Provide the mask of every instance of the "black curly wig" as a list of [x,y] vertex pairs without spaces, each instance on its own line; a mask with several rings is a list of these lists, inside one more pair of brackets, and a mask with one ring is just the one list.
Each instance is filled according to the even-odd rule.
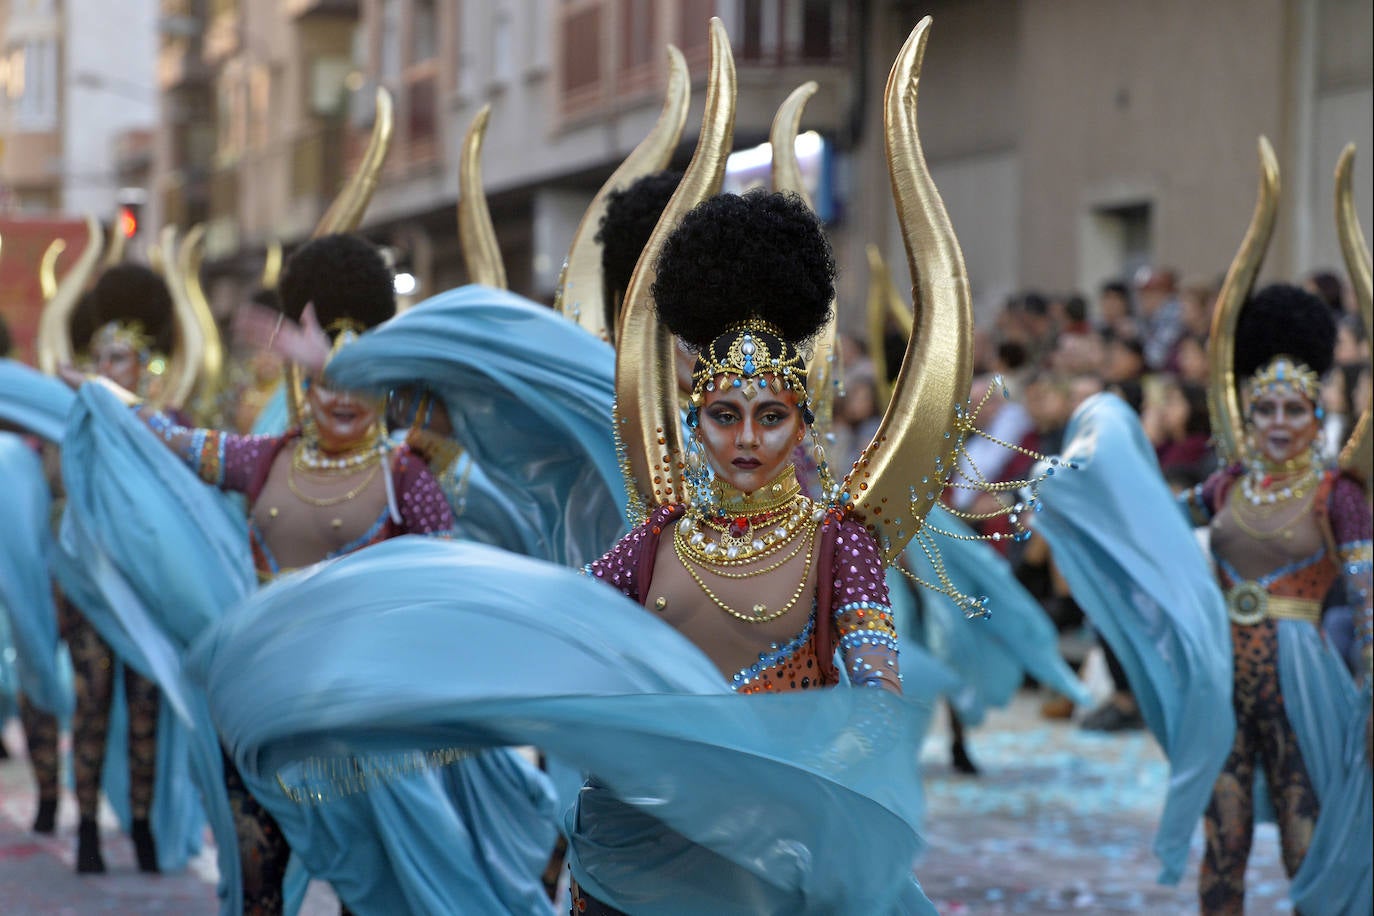
[[1234,369],[1237,382],[1242,382],[1279,355],[1286,355],[1322,376],[1331,368],[1336,337],[1336,325],[1330,308],[1321,299],[1297,286],[1286,284],[1272,284],[1255,293],[1242,307],[1235,334]]
[[173,340],[173,305],[170,292],[164,280],[147,266],[129,263],[111,266],[103,271],[89,295],[93,322],[87,340],[98,329],[111,322],[139,322],[150,339],[154,350],[165,354],[171,351]]
[[640,256],[662,213],[681,181],[682,173],[674,171],[660,171],[642,177],[625,187],[611,192],[594,241],[602,245],[601,260],[604,287],[607,293],[605,304],[607,328],[613,328],[617,325],[616,304],[623,298]]
[[701,350],[732,326],[749,319],[763,320],[777,328],[786,341],[796,346],[814,337],[829,317],[834,293],[835,261],[817,216],[796,193],[771,193],[758,188],[743,195],[724,194],[708,199],[689,212],[668,239],[658,259],[652,292],[658,318],[691,348]]
[[369,328],[382,323],[395,314],[395,298],[392,272],[378,249],[363,238],[354,235],[334,234],[311,240],[295,251],[285,263],[278,286],[281,308],[287,317],[299,322],[307,304],[313,303],[317,320],[327,332],[335,322],[347,319]]

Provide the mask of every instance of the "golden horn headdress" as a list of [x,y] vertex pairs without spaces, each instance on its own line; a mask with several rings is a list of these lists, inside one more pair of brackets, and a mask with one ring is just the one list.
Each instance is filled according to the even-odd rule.
[[603,282],[601,253],[595,237],[607,209],[608,199],[613,191],[627,187],[637,180],[667,167],[684,129],[691,94],[689,72],[682,54],[675,46],[667,45],[668,81],[662,110],[653,128],[598,190],[577,228],[558,282],[555,306],[561,313],[600,338],[615,343],[618,329],[606,327],[605,298],[614,294]]
[[194,391],[197,398],[208,408],[218,396],[223,384],[224,362],[224,350],[221,336],[200,277],[205,245],[205,224],[197,224],[185,236],[178,247],[176,265],[183,289],[188,298],[191,313],[195,320],[195,331],[202,337],[201,357]]
[[[1339,238],[1355,299],[1367,340],[1374,340],[1374,297],[1371,293],[1371,252],[1359,223],[1353,200],[1353,169],[1355,150],[1354,144],[1347,144],[1339,158],[1335,174],[1336,217]],[[1366,407],[1353,428],[1350,436],[1338,456],[1341,468],[1364,476],[1367,489],[1374,485],[1371,469],[1374,465],[1374,450],[1371,446],[1371,408]]]
[[[390,93],[380,86],[376,93],[375,116],[368,145],[356,171],[318,222],[312,234],[312,238],[354,231],[360,223],[374,192],[389,149],[394,127],[393,105]],[[292,363],[287,365],[284,372],[289,420],[293,426],[301,422],[303,401],[302,378],[299,367]]]
[[[814,204],[806,190],[796,156],[795,145],[805,105],[818,89],[817,83],[809,81],[793,90],[778,109],[770,129],[770,144],[772,152],[772,186],[775,191],[796,193],[814,210]],[[842,385],[840,355],[837,345],[838,304],[832,300],[829,317],[813,342],[813,352],[808,370],[807,389],[811,394],[812,410],[823,429],[829,429],[835,397]]]
[[40,291],[45,303],[53,297],[56,293],[58,285],[56,277],[56,262],[66,247],[65,239],[55,238],[49,243],[42,256],[39,269]]
[[187,284],[187,265],[180,263],[179,247],[176,227],[169,225],[163,227],[159,235],[163,275],[172,299],[175,334],[175,345],[168,372],[156,400],[160,406],[180,407],[189,404],[205,360],[207,338]]
[[931,21],[927,16],[915,27],[894,63],[884,95],[887,154],[893,191],[913,282],[915,325],[890,402],[872,442],[864,449],[843,486],[840,497],[869,528],[888,562],[892,562],[920,529],[952,468],[957,442],[951,441],[958,406],[966,399],[971,379],[973,315],[967,275],[960,247],[922,154],[916,114],[920,69]]
[[489,103],[482,106],[470,125],[464,140],[459,165],[459,199],[457,209],[458,232],[469,282],[501,289],[507,289],[507,278],[483,186],[481,168],[481,153],[491,110]]
[[641,522],[651,507],[681,501],[685,496],[682,476],[685,452],[678,406],[673,337],[657,318],[650,300],[657,259],[668,237],[684,215],[703,200],[719,192],[732,141],[736,98],[736,75],[728,38],[720,18],[712,18],[710,25],[710,71],[701,132],[695,152],[674,195],[666,207],[640,257],[626,293],[616,357],[617,444],[623,449],[631,518]]
[[260,287],[265,290],[275,290],[278,284],[283,262],[283,247],[280,241],[272,240],[266,248],[263,270],[259,282]]
[[[60,366],[73,363],[75,357],[71,337],[71,318],[77,304],[99,263],[103,242],[103,231],[94,216],[86,215],[87,241],[75,263],[55,287],[44,308],[40,320],[36,344],[39,369],[48,375],[55,375]],[[55,247],[50,245],[48,251],[53,252]],[[55,265],[56,251],[52,256]]]
[[[1208,354],[1210,377],[1208,397],[1215,442],[1220,458],[1227,464],[1247,460],[1245,436],[1235,378],[1236,332],[1242,308],[1249,298],[1274,230],[1280,190],[1279,167],[1268,138],[1261,137],[1258,143],[1261,171],[1258,197],[1247,232],[1227,274],[1214,313]],[[1351,183],[1354,149],[1352,144],[1343,151],[1335,172],[1336,219],[1342,250],[1365,331],[1374,330],[1374,316],[1371,307],[1370,254],[1353,207]],[[1338,457],[1341,468],[1367,476],[1370,463],[1370,420],[1368,410],[1359,419]],[[1283,373],[1285,382],[1296,384],[1314,401],[1318,400],[1317,381],[1309,368],[1279,357],[1266,368],[1262,380]]]
[[1215,446],[1223,465],[1242,461],[1245,436],[1237,392],[1234,368],[1236,327],[1242,306],[1252,290],[1275,226],[1280,184],[1279,167],[1272,147],[1267,138],[1261,136],[1258,142],[1260,177],[1257,201],[1246,233],[1219,292],[1213,318],[1208,347],[1209,376],[1208,403]]

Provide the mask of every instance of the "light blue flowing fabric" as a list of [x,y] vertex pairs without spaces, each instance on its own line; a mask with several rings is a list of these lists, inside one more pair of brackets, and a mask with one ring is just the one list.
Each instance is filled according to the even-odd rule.
[[17,656],[11,636],[8,618],[4,615],[0,615],[0,729],[8,719],[19,715],[19,678],[17,664]]
[[348,388],[385,390],[421,381],[444,398],[456,437],[516,512],[515,518],[494,521],[502,526],[539,534],[538,545],[518,547],[522,552],[568,566],[580,566],[597,558],[624,533],[625,490],[613,442],[614,352],[610,347],[551,310],[509,292],[478,285],[467,285],[427,299],[343,348],[326,367],[330,378]]
[[[1007,705],[1028,674],[1051,689],[1081,704],[1090,703],[1090,696],[1060,655],[1056,630],[1042,608],[1014,576],[1007,561],[984,541],[941,536],[938,540],[941,560],[954,587],[965,594],[988,597],[989,617],[968,619],[948,597],[928,589],[923,592],[925,620],[920,630],[922,641],[933,655],[947,664],[967,686],[951,699],[966,725],[981,724],[988,708]],[[927,524],[960,537],[975,538],[973,530],[942,506],[936,504],[927,516]],[[928,555],[914,543],[904,551],[909,570],[927,582],[940,581]]]
[[606,585],[556,566],[482,545],[404,537],[287,577],[260,592],[227,617],[197,646],[190,662],[195,676],[204,679],[217,723],[244,777],[273,812],[290,819],[293,803],[277,782],[305,790],[331,788],[316,760],[361,760],[411,751],[532,744],[596,777],[569,816],[570,866],[591,892],[619,908],[648,913],[934,912],[909,873],[919,845],[913,801],[918,798],[913,703],[877,690],[836,689],[767,696],[734,696],[717,668],[682,636]]
[[1282,620],[1278,622],[1278,668],[1285,707],[1321,808],[1306,856],[1292,882],[1290,894],[1295,910],[1310,916],[1351,916],[1370,913],[1374,905],[1374,874],[1370,867],[1370,853],[1374,846],[1374,795],[1371,791],[1371,768],[1365,750],[1365,726],[1370,704],[1369,688],[1357,690],[1343,662],[1312,625],[1302,621]]
[[1078,469],[1057,468],[1039,487],[1042,510],[1034,514],[1034,530],[1046,540],[1078,603],[1121,661],[1144,720],[1170,761],[1172,775],[1153,849],[1163,865],[1160,882],[1177,883],[1186,864],[1192,834],[1209,801],[1214,783],[1233,743],[1231,640],[1223,599],[1205,557],[1161,475],[1153,450],[1129,406],[1112,394],[1090,397],[1076,410],[1068,425],[1063,457]]
[[[162,695],[161,725],[176,713],[185,737],[166,742],[169,753],[179,747],[189,759],[191,776],[216,839],[222,904],[226,912],[240,911],[237,854],[233,821],[224,787],[221,753],[202,693],[184,681],[180,657],[190,640],[255,585],[245,524],[223,495],[201,483],[133,414],[100,385],[82,386],[63,445],[63,474],[68,494],[58,557],[59,581],[118,654],[159,685]],[[159,735],[159,756],[165,740]]]
[[285,383],[279,383],[270,397],[256,417],[251,432],[255,435],[281,435],[287,431],[289,423],[289,413],[287,407]]
[[[219,847],[222,913],[241,911],[237,844],[224,790],[219,742],[201,689],[183,679],[181,664],[188,643],[256,587],[244,521],[225,495],[205,485],[141,422],[99,386],[83,386],[64,447],[64,469],[69,488],[68,537],[99,584],[90,600],[110,594],[103,631],[110,628],[116,649],[141,650],[169,702],[194,724],[192,758]],[[324,807],[309,822],[314,833],[297,837],[315,875],[330,881],[352,905],[358,893],[359,912],[376,911],[378,900],[389,901],[383,912],[395,912],[400,900],[408,901],[415,912],[447,912],[458,887],[503,901],[547,899],[538,880],[557,830],[552,794],[543,775],[509,751],[495,751],[480,760],[465,761],[441,781],[398,783]],[[303,895],[305,874],[292,868],[285,890],[290,911]],[[423,871],[412,866],[412,846],[447,852]],[[237,674],[250,688],[257,680],[244,669]],[[262,701],[251,699],[247,712],[262,711]],[[543,848],[539,862],[530,865],[533,847]],[[461,856],[469,848],[477,859]]]
[[60,640],[51,584],[50,564],[53,551],[50,516],[51,497],[40,457],[17,435],[0,432],[0,480],[5,481],[6,498],[0,501],[0,616],[5,617],[12,640],[19,688],[38,709],[65,720],[71,716],[74,701],[70,665],[65,644]]
[[10,359],[0,358],[0,420],[30,432],[52,442],[61,441],[67,415],[75,398],[74,393],[60,380],[46,376],[26,365]]

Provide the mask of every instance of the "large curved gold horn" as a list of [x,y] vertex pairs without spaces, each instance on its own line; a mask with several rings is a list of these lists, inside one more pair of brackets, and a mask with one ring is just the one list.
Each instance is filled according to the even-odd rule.
[[[315,238],[330,234],[352,232],[359,225],[375,190],[393,136],[394,120],[393,102],[390,93],[383,86],[376,90],[374,122],[367,147],[357,169],[319,220],[310,237]],[[303,390],[300,369],[293,363],[288,363],[284,369],[283,380],[286,390],[288,421],[291,426],[298,425],[302,416]]]
[[[809,81],[793,90],[778,109],[770,128],[770,143],[772,154],[772,186],[775,191],[797,193],[814,211],[814,204],[806,190],[795,152],[795,145],[805,105],[818,89],[817,82]],[[834,401],[840,382],[840,356],[837,347],[838,302],[832,298],[830,316],[816,336],[808,369],[807,387],[811,394],[815,414],[823,430],[829,430]]]
[[41,294],[45,302],[51,299],[57,291],[56,266],[57,260],[66,247],[65,239],[55,238],[50,242],[41,258],[39,270],[39,277]]
[[263,269],[259,282],[261,288],[267,290],[275,290],[278,284],[283,262],[283,247],[280,241],[274,240],[267,245]]
[[120,221],[116,219],[110,233],[109,243],[106,249],[104,261],[104,266],[109,267],[122,263],[127,245],[128,239],[121,230]]
[[887,153],[894,196],[913,281],[915,324],[891,400],[872,442],[864,449],[844,485],[841,496],[873,533],[888,562],[893,562],[920,527],[953,464],[952,429],[958,404],[967,399],[972,372],[973,313],[966,269],[958,242],[923,156],[917,124],[919,76],[931,20],[927,15],[914,29],[895,61],[884,95]]
[[103,232],[99,222],[93,215],[86,215],[87,242],[73,266],[57,284],[53,294],[48,300],[40,318],[36,346],[39,369],[48,375],[55,375],[60,366],[73,363],[75,356],[71,338],[70,326],[72,315],[81,296],[98,265],[103,245]]
[[154,399],[158,405],[179,408],[189,403],[204,359],[205,341],[187,285],[179,253],[176,226],[162,227],[159,237],[165,279],[172,298],[175,335],[175,345],[160,390]]
[[[1367,340],[1374,340],[1374,296],[1371,292],[1371,252],[1360,226],[1353,199],[1353,169],[1355,153],[1355,144],[1348,144],[1341,153],[1335,173],[1336,193],[1336,213],[1338,233],[1352,288]],[[1340,466],[1364,477],[1367,489],[1374,484],[1371,469],[1374,465],[1374,450],[1371,446],[1371,408],[1366,406],[1339,455]]]
[[200,398],[215,397],[221,384],[224,366],[224,354],[221,336],[200,279],[200,275],[204,252],[205,226],[197,223],[182,240],[177,249],[177,270],[196,321],[196,329],[202,341],[202,354],[196,377],[195,391]]
[[457,209],[458,233],[469,282],[481,284],[500,289],[507,289],[507,277],[483,187],[481,165],[481,155],[492,106],[488,103],[482,106],[472,121],[464,138],[459,165],[459,197]]
[[1234,337],[1241,310],[1254,285],[1275,227],[1280,189],[1279,166],[1271,144],[1266,137],[1260,136],[1258,143],[1260,174],[1257,201],[1246,233],[1228,271],[1218,296],[1211,327],[1208,350],[1209,378],[1208,403],[1215,446],[1223,463],[1228,465],[1244,459],[1245,439],[1244,427],[1238,399],[1234,369]]
[[616,391],[620,420],[619,434],[626,450],[631,476],[646,507],[680,501],[687,495],[681,484],[685,452],[678,406],[675,366],[675,343],[670,332],[657,321],[651,301],[651,287],[656,274],[654,266],[665,241],[688,211],[719,191],[732,142],[736,99],[736,74],[728,37],[719,17],[710,21],[710,74],[701,131],[695,152],[674,195],[668,203],[640,257],[627,290],[617,350]]
[[814,204],[806,191],[795,152],[795,143],[805,105],[818,89],[816,81],[808,81],[792,91],[777,110],[770,129],[770,142],[772,153],[772,186],[775,191],[796,193],[814,210]]
[[392,139],[394,123],[393,103],[390,93],[380,86],[376,92],[375,117],[368,145],[356,171],[317,224],[311,237],[318,237],[329,234],[352,232],[359,225],[375,190]]
[[601,247],[595,241],[611,192],[628,186],[638,179],[667,167],[684,129],[691,96],[690,77],[684,57],[677,47],[667,45],[669,75],[663,107],[656,124],[600,188],[585,212],[574,235],[558,284],[555,306],[562,314],[597,336],[612,343],[616,341],[616,329],[606,327],[604,300],[616,292],[605,288],[601,264]]

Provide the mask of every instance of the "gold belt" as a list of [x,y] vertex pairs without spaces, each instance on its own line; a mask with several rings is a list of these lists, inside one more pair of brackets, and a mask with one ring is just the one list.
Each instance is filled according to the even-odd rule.
[[1271,595],[1257,582],[1247,581],[1239,583],[1228,590],[1225,595],[1228,615],[1233,622],[1245,626],[1254,625],[1266,618],[1299,620],[1315,624],[1320,622],[1322,606],[1320,600]]

